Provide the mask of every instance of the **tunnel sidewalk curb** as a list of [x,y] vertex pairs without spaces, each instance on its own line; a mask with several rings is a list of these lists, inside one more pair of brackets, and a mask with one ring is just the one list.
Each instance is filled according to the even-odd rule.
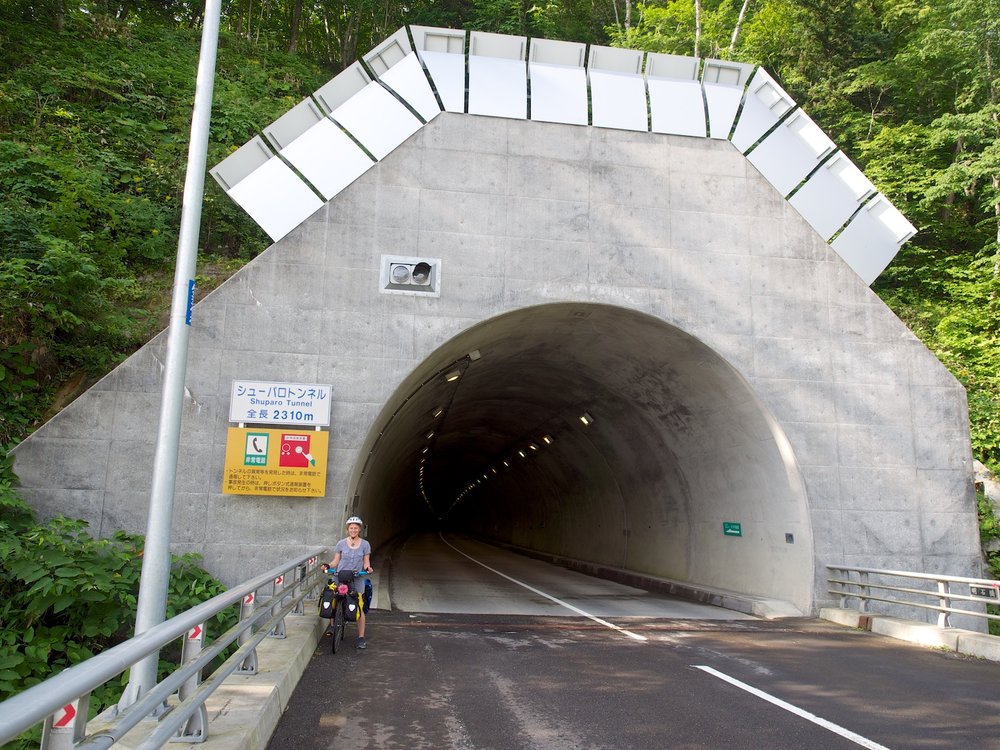
[[628,570],[529,549],[490,540],[482,539],[486,543],[505,548],[526,556],[599,578],[634,587],[666,594],[770,620],[775,619],[804,617],[803,612],[789,602],[663,578]]
[[934,648],[942,648],[966,655],[995,662],[1000,662],[1000,637],[978,632],[955,628],[942,628],[933,624],[907,620],[889,616],[869,613],[863,613],[856,610],[839,608],[822,608],[819,613],[821,618],[837,624],[868,631],[896,639]]

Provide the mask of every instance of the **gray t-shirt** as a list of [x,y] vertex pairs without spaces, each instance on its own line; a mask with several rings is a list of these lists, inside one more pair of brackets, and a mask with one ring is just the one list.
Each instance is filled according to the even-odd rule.
[[371,544],[366,540],[362,540],[360,546],[356,549],[352,549],[348,543],[348,538],[343,538],[336,544],[334,552],[342,553],[338,565],[338,570],[344,570],[357,571],[361,569],[364,561],[364,555],[371,555]]

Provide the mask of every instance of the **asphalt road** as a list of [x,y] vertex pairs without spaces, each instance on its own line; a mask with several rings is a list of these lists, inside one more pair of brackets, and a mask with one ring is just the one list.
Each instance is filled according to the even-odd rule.
[[[1000,748],[1000,665],[932,650],[814,620],[676,619],[658,615],[630,616],[596,612],[601,582],[545,581],[560,591],[551,596],[572,598],[594,618],[577,614],[500,576],[503,558],[490,558],[492,572],[476,562],[484,586],[498,586],[492,575],[521,593],[526,607],[551,605],[566,614],[530,614],[376,611],[369,616],[369,649],[330,653],[328,638],[321,642],[270,743],[272,750],[324,748],[450,748],[550,750],[613,748]],[[469,571],[447,556],[442,564],[424,558],[429,576],[438,563],[448,573],[442,589],[466,596]],[[389,578],[397,603],[416,595],[397,584],[405,578],[395,560]],[[632,598],[647,606],[656,599],[611,588],[611,609]],[[489,555],[464,541],[456,544],[469,554]],[[409,550],[426,555],[426,539]],[[542,581],[525,582],[542,592]]]

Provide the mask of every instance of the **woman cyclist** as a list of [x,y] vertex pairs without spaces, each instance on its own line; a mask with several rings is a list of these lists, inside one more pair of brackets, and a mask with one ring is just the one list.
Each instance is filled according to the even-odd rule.
[[[371,544],[360,536],[364,521],[358,516],[352,516],[346,520],[347,536],[339,541],[335,546],[333,558],[329,564],[330,568],[338,570],[373,572],[370,562]],[[359,614],[357,649],[366,649],[365,630],[366,617],[363,610]],[[364,579],[356,576],[350,584],[352,592],[364,594]]]

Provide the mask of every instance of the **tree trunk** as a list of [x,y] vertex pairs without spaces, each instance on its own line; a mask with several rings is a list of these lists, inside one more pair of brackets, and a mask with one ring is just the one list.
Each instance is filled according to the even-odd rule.
[[297,52],[297,48],[302,12],[302,0],[293,0],[288,51],[289,55]]
[[695,12],[695,30],[694,53],[694,57],[699,57],[700,41],[702,28],[701,19],[701,0],[694,0]]
[[752,0],[743,0],[740,12],[733,32],[729,49],[731,53],[735,51],[736,45],[747,10]]
[[632,5],[632,0],[625,0],[625,18],[624,25],[626,32],[631,29]]

